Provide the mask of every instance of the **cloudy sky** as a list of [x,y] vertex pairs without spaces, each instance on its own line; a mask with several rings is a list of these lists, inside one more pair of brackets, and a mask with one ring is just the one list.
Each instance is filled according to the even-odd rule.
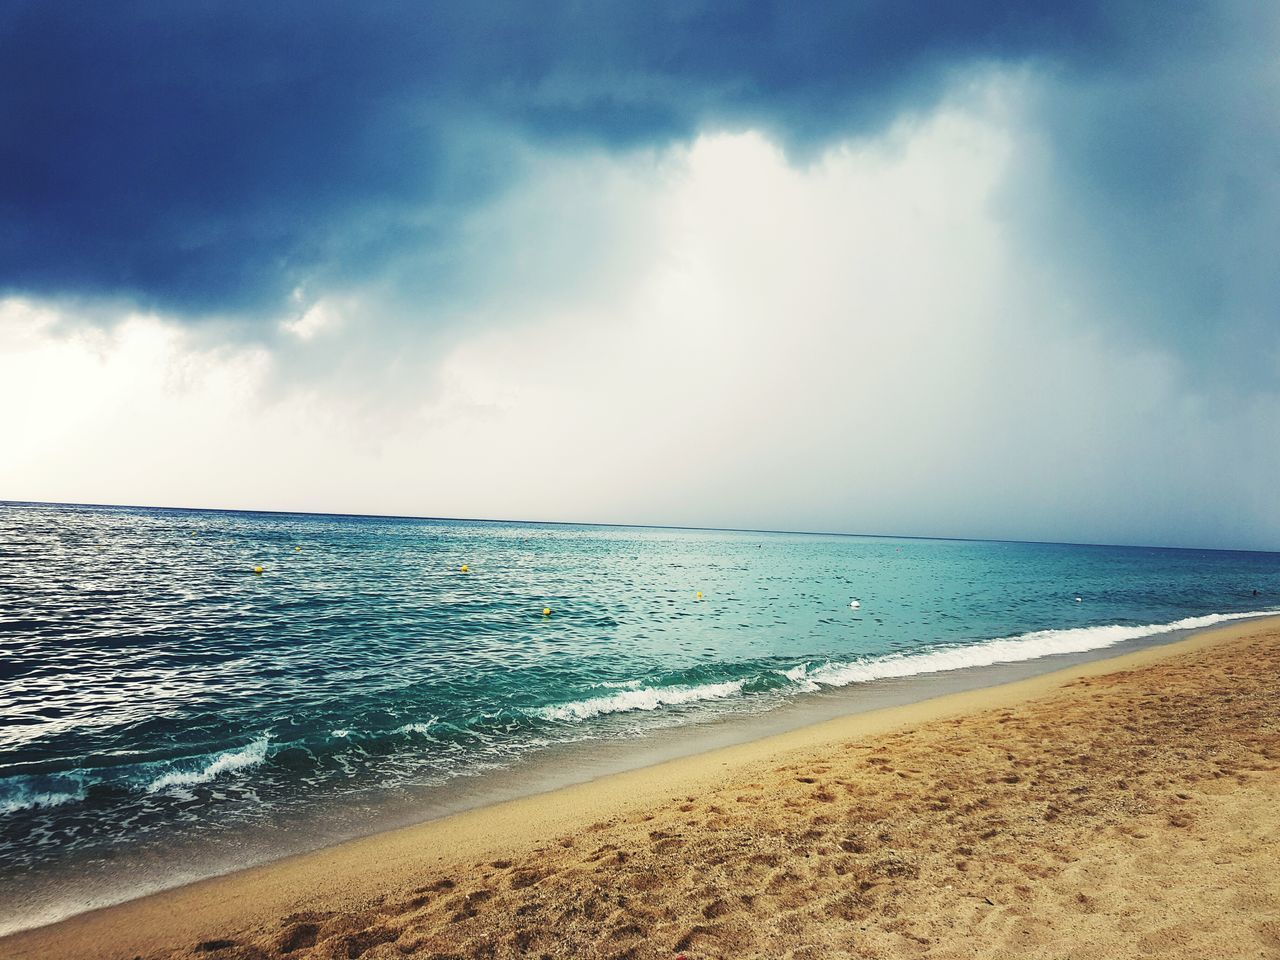
[[1258,2],[1061,4],[721,3],[70,3],[0,0],[0,498],[1266,548],[1280,545],[1280,6]]

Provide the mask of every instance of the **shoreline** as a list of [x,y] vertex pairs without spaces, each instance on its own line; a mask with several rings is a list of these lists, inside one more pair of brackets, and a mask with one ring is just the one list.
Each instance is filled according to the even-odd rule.
[[[351,842],[554,791],[803,730],[823,723],[1001,686],[1148,649],[1165,646],[1219,627],[1280,616],[1277,612],[1211,614],[1186,620],[1217,619],[1215,623],[1173,628],[1175,624],[1148,624],[1155,631],[1080,649],[1072,647],[1023,659],[1014,651],[1011,659],[888,676],[822,688],[759,709],[706,716],[684,723],[646,730],[637,738],[606,737],[551,745],[510,765],[419,789],[414,796],[363,810],[356,820],[342,807],[316,807],[305,821],[290,822],[279,829],[170,847],[159,857],[126,850],[124,856],[86,872],[75,860],[24,878],[20,891],[0,897],[0,910],[14,911],[0,926],[0,938],[205,881],[311,854]],[[1012,639],[1018,643],[1036,635],[1030,632]],[[994,640],[968,648],[979,651]],[[1100,629],[1144,629],[1106,626]],[[175,872],[175,859],[185,867]],[[907,657],[934,655],[927,651]]]
[[365,910],[371,902],[417,887],[422,872],[495,858],[500,862],[538,855],[540,848],[598,823],[620,823],[672,801],[674,793],[693,797],[715,793],[729,781],[767,765],[775,766],[798,754],[827,750],[852,741],[862,742],[999,708],[1015,708],[1059,693],[1072,684],[1121,671],[1132,671],[1248,638],[1276,632],[1280,616],[1267,616],[1204,629],[1182,639],[1155,644],[997,685],[968,690],[877,710],[849,714],[750,741],[677,758],[375,834],[109,906],[0,938],[0,950],[13,957],[103,957],[169,954],[194,944],[219,943],[227,932],[255,928],[292,913]]

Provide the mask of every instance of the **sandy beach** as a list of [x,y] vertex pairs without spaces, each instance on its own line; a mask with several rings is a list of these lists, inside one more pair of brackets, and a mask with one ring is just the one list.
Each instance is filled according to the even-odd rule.
[[1005,685],[822,723],[805,729],[379,835],[136,900],[0,940],[5,958],[237,958],[688,957],[1280,957],[1280,617],[1207,631],[1189,639]]
[[1280,2],[1134,3],[672,3],[0,2],[0,497],[0,960],[1035,960],[1280,960],[1280,119]]

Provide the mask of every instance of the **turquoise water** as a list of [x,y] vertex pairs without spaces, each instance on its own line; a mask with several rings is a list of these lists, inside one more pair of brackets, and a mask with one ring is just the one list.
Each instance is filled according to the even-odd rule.
[[640,737],[656,729],[769,710],[817,691],[895,677],[1093,649],[1175,628],[1200,626],[1280,604],[1280,554],[663,529],[10,504],[0,506],[0,868],[10,884],[51,865],[115,859],[130,849],[157,851],[306,817],[311,810],[366,810],[383,800],[519,763],[561,743]]

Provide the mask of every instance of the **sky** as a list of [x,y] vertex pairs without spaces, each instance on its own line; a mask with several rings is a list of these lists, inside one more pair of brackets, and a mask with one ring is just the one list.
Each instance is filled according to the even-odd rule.
[[1280,550],[1280,5],[1222,0],[1201,3],[628,3],[44,2],[0,1],[0,499],[736,527]]

